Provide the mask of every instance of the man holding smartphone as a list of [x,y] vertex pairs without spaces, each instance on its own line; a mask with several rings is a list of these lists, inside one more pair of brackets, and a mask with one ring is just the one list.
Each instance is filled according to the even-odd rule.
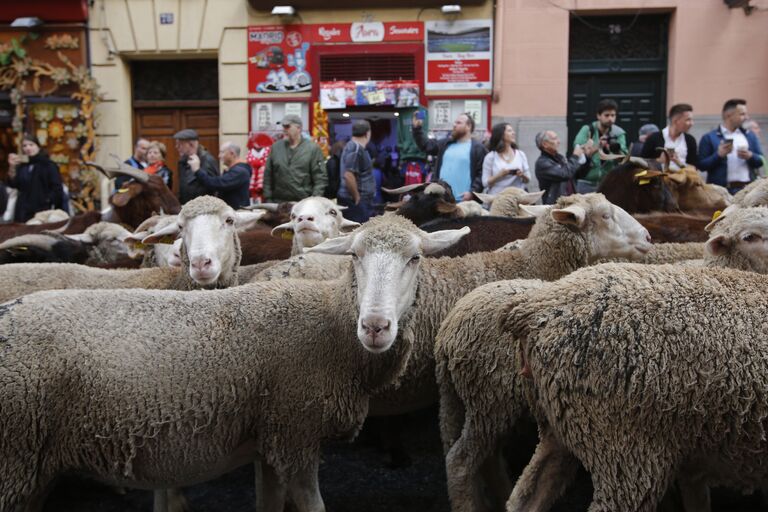
[[699,165],[700,169],[707,172],[707,182],[726,187],[733,195],[755,179],[755,172],[762,164],[762,151],[758,140],[754,133],[743,129],[742,124],[748,119],[746,101],[742,99],[731,99],[725,102],[722,112],[723,123],[715,129],[705,134],[702,138],[699,145]]
[[642,158],[661,158],[662,147],[667,156],[670,170],[677,171],[688,165],[694,167],[698,167],[698,157],[696,139],[688,133],[693,125],[693,109],[690,104],[675,104],[670,108],[668,125],[659,132],[654,133],[648,136],[641,152]]

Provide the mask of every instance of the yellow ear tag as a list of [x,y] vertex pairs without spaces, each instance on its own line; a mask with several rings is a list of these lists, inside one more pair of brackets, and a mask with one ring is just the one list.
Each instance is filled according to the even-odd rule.
[[722,211],[720,210],[718,210],[714,212],[712,218],[713,221],[720,217],[722,215]]
[[129,189],[127,188],[122,188],[117,190],[118,193],[125,193],[129,192]]
[[294,235],[293,231],[289,230],[286,230],[282,232],[281,237],[282,239],[287,240],[292,240],[294,236]]
[[134,249],[145,249],[146,247],[146,245],[141,242],[133,242],[133,244],[132,244]]
[[650,179],[640,179],[639,181],[639,185],[646,185],[652,182],[651,181]]
[[636,178],[641,177],[647,175],[648,171],[646,170],[642,170],[644,171],[639,172],[634,175]]
[[158,242],[158,243],[165,244],[172,244],[176,241],[176,237],[172,235],[167,235],[162,237],[161,237]]

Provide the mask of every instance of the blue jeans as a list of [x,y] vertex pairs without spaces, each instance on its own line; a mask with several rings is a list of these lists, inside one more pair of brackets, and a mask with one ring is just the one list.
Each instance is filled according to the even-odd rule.
[[338,204],[348,207],[341,212],[344,218],[357,222],[362,223],[366,222],[374,213],[373,204],[371,199],[361,198],[360,203],[355,205],[353,200],[342,197],[338,197],[337,200]]

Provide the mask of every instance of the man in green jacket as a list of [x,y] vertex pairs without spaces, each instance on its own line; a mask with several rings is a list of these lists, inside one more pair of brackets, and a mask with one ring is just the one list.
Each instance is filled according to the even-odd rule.
[[287,115],[281,121],[284,133],[284,138],[274,143],[265,166],[263,181],[263,196],[265,202],[274,202],[297,201],[312,196],[323,196],[327,183],[327,178],[325,164],[325,158],[319,146],[312,141],[302,138],[302,122],[300,117],[296,115]]
[[617,103],[611,99],[604,99],[598,102],[596,112],[597,121],[583,126],[574,139],[574,148],[582,147],[586,156],[592,160],[591,168],[585,177],[576,183],[576,192],[581,193],[594,192],[602,179],[606,175],[616,166],[615,161],[601,161],[598,149],[608,154],[627,154],[626,134],[623,129],[615,125],[618,108]]

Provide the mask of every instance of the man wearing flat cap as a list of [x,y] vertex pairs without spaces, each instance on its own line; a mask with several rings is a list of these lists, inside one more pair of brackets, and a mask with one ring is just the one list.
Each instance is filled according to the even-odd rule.
[[310,196],[322,196],[327,184],[327,178],[325,164],[325,158],[319,146],[312,141],[302,138],[302,119],[296,115],[286,115],[280,122],[283,128],[284,138],[273,143],[265,168],[263,180],[263,194],[265,202],[298,201]]
[[204,185],[196,178],[195,173],[199,170],[212,177],[219,177],[218,163],[215,158],[199,144],[199,137],[196,131],[192,129],[183,129],[175,134],[176,148],[180,157],[178,165],[179,173],[179,199],[182,205],[196,197],[208,194]]

